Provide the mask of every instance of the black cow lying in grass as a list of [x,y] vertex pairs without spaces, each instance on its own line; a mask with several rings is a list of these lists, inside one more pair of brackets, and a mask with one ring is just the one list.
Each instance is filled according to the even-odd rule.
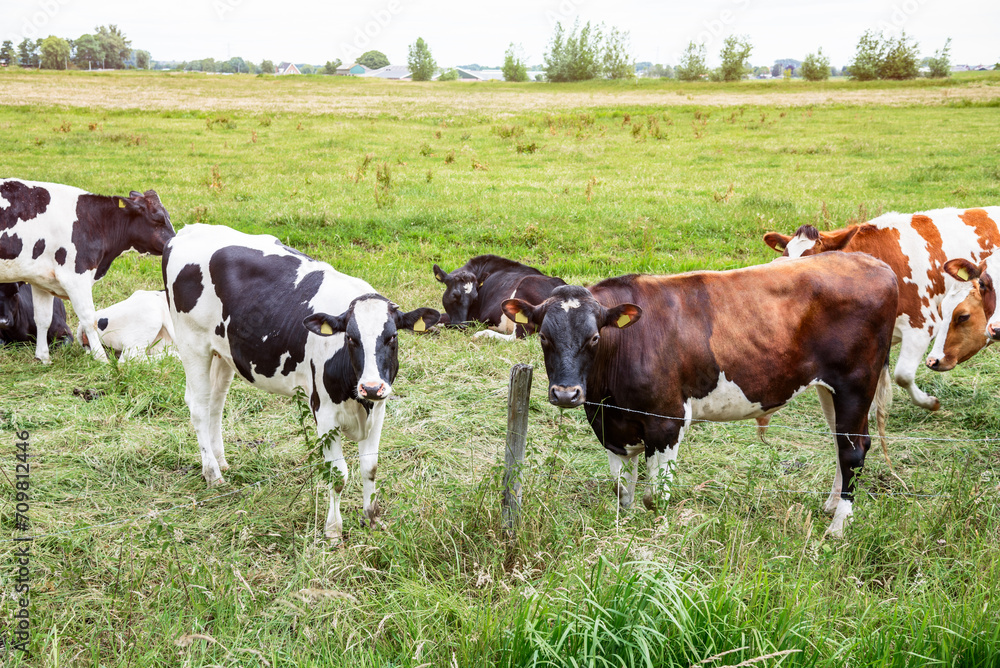
[[477,333],[476,337],[486,336],[512,341],[516,338],[523,338],[536,330],[526,322],[511,322],[503,312],[501,305],[505,299],[517,298],[533,303],[545,301],[554,289],[566,283],[560,278],[547,276],[535,268],[495,255],[481,255],[471,259],[463,266],[447,274],[436,263],[433,267],[435,278],[446,286],[442,301],[448,317],[442,319],[442,323],[460,326],[476,321],[487,324],[492,329]]
[[[23,342],[32,342],[36,340],[37,332],[35,321],[31,285],[21,282],[0,284],[0,345]],[[66,311],[62,300],[55,298],[53,312],[46,341],[50,345],[58,343],[70,343],[74,340],[66,320]]]

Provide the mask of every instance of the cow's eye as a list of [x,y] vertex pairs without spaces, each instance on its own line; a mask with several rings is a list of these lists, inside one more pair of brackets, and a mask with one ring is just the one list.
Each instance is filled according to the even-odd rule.
[[352,336],[348,335],[347,337],[347,341],[350,346],[356,346],[358,343],[357,339]]
[[963,323],[967,322],[970,318],[972,314],[964,314],[959,316],[956,320],[957,323]]
[[600,333],[596,333],[591,337],[590,342],[589,342],[591,346],[596,346],[600,339]]
[[543,333],[539,333],[539,339],[542,346],[547,346],[549,343],[549,338]]

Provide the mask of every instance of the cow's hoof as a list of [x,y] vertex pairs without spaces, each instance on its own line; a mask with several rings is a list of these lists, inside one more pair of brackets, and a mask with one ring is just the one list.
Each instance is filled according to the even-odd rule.
[[940,408],[940,404],[939,400],[935,397],[931,397],[929,398],[933,400],[933,402],[928,409],[929,410],[933,412],[934,411],[938,411]]
[[219,467],[220,471],[227,472],[230,468],[230,467],[227,462],[223,459],[224,460],[219,461]]
[[39,358],[37,357],[34,359],[44,365],[50,365],[51,363],[51,359],[49,358]]
[[656,500],[651,493],[647,492],[647,493],[643,495],[643,504],[645,508],[649,511],[656,511],[658,505]]
[[209,476],[205,476],[208,481],[206,485],[210,488],[216,488],[221,486],[225,484],[224,478],[220,474],[220,476],[214,479],[210,479]]

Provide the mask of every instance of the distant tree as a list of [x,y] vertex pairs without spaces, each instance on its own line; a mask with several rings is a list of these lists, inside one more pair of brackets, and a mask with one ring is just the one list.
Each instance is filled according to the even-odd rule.
[[505,81],[524,82],[528,80],[527,69],[525,64],[514,44],[510,43],[505,53],[505,58],[502,70]]
[[94,34],[84,34],[74,41],[74,50],[73,61],[78,67],[91,69],[95,66],[100,66],[104,59],[103,49],[100,42]]
[[437,81],[454,81],[459,79],[459,71],[455,68],[451,68],[442,72],[438,77]]
[[723,81],[738,81],[751,70],[747,62],[753,47],[746,36],[729,35],[725,38],[720,56],[722,63],[718,71],[718,78]]
[[313,74],[317,72],[318,68],[308,64],[295,64],[301,74]]
[[588,21],[581,29],[578,20],[574,25],[572,31],[567,35],[561,23],[557,23],[554,34],[544,58],[544,70],[548,81],[561,82],[590,80],[601,76],[602,70],[601,37],[600,28],[593,29]]
[[612,27],[605,36],[602,60],[602,67],[603,75],[609,79],[624,79],[635,78],[636,74],[635,64],[630,55],[629,42],[629,31],[620,31],[616,27]]
[[246,62],[240,57],[233,57],[219,65],[218,71],[225,73],[247,73],[251,70]]
[[31,68],[39,66],[38,46],[35,41],[26,38],[18,45],[17,56],[19,65],[24,68]]
[[356,62],[370,69],[379,69],[390,64],[389,59],[382,52],[374,50],[370,50],[361,55]]
[[415,43],[410,45],[407,63],[413,81],[430,81],[437,67],[429,48],[426,43],[422,38],[418,37]]
[[848,66],[851,74],[851,79],[861,81],[869,81],[879,78],[882,63],[885,55],[883,43],[881,37],[881,33],[876,33],[872,30],[867,30],[859,40],[854,58]]
[[11,40],[5,40],[0,47],[0,61],[4,61],[6,64],[11,65],[15,64],[16,53],[13,44]]
[[697,45],[691,40],[675,70],[677,78],[683,81],[695,81],[700,79],[709,72],[706,63],[706,49],[705,45]]
[[41,67],[45,69],[66,69],[70,54],[70,45],[67,40],[54,36],[49,36],[43,40],[41,48]]
[[332,61],[327,61],[323,69],[323,74],[330,75],[334,75],[337,73],[337,69],[341,66],[342,62],[340,59],[336,59]]
[[101,45],[104,56],[103,68],[122,69],[125,65],[125,61],[129,58],[131,50],[131,43],[117,25],[109,25],[107,26],[98,26],[95,30],[97,38]]
[[887,38],[884,45],[883,57],[879,69],[879,77],[883,79],[902,80],[915,78],[919,75],[918,60],[919,56],[918,45],[915,41],[911,43],[904,31],[897,39]]
[[927,60],[927,65],[929,70],[928,76],[932,78],[942,78],[950,76],[950,45],[951,39],[949,36],[941,50],[935,52],[933,56]]
[[822,54],[822,48],[820,48],[816,54],[809,54],[803,62],[801,68],[801,73],[804,78],[809,81],[817,81],[829,79],[830,73],[830,59]]
[[275,74],[275,67],[272,61],[268,60],[263,60],[260,65],[259,69],[261,74]]
[[670,65],[654,64],[649,67],[645,72],[645,76],[649,78],[674,78],[675,76],[674,68]]

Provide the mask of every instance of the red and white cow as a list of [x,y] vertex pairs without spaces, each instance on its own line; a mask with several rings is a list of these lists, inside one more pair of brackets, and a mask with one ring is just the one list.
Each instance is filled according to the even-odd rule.
[[977,265],[963,258],[952,259],[945,263],[945,271],[958,281],[950,288],[942,303],[942,325],[926,363],[929,368],[936,371],[946,371],[965,361],[982,349],[1000,340],[1000,316],[997,312],[996,284],[1000,281],[1000,254],[993,254]]
[[202,456],[202,474],[209,485],[222,482],[222,471],[228,470],[220,425],[227,392],[237,371],[248,382],[269,392],[291,396],[301,387],[309,398],[319,435],[327,440],[322,452],[331,472],[341,471],[330,491],[330,504],[325,526],[327,538],[341,538],[343,525],[340,509],[340,494],[349,472],[341,449],[342,437],[358,441],[365,514],[373,524],[379,510],[374,500],[378,450],[386,406],[398,369],[398,329],[424,331],[438,322],[439,312],[425,307],[405,313],[362,280],[349,276],[282,244],[272,235],[246,235],[225,226],[187,225],[163,250],[163,273],[178,352],[186,372],[186,399]]
[[914,404],[930,410],[937,410],[940,406],[938,400],[922,391],[916,384],[915,376],[940,321],[940,305],[953,281],[943,269],[948,258],[967,258],[977,263],[990,254],[1000,243],[1000,231],[997,226],[1000,215],[1000,206],[964,210],[949,208],[908,214],[887,213],[867,223],[829,232],[820,232],[811,226],[801,226],[792,237],[772,232],[764,236],[765,243],[788,257],[805,256],[832,250],[867,253],[886,262],[896,274],[899,286],[898,310],[893,342],[901,344],[894,375],[896,382],[907,390]]
[[[92,324],[100,333],[100,344],[112,348],[119,356],[119,360],[161,356],[167,354],[175,355],[173,348],[173,325],[168,308],[165,291],[138,290],[125,300],[96,312]],[[81,320],[77,330],[77,338],[85,348],[91,347],[86,332],[85,323]]]
[[[98,333],[94,326],[93,284],[105,275],[113,260],[126,250],[133,249],[142,253],[161,254],[165,243],[174,235],[168,214],[154,191],[131,192],[129,198],[97,195],[66,185],[6,179],[0,181],[0,282],[24,281],[31,284],[37,331],[47,331],[52,318],[53,298],[69,299],[89,338],[97,340]],[[37,337],[35,357],[44,363],[50,362],[47,337]],[[106,360],[104,349],[96,345],[92,351],[96,359]]]
[[810,387],[815,385],[838,452],[836,477],[824,510],[835,515],[829,531],[839,536],[852,512],[854,479],[870,446],[867,415],[874,399],[879,430],[883,434],[891,387],[887,366],[898,296],[895,274],[882,262],[864,254],[831,253],[724,272],[697,272],[672,276],[629,275],[605,280],[589,288],[562,285],[538,306],[516,299],[503,302],[504,311],[513,321],[537,326],[549,382],[549,402],[567,408],[583,405],[596,437],[606,447],[613,476],[620,481],[625,459],[634,459],[627,485],[617,484],[620,504],[629,506],[634,496],[639,454],[645,454],[650,482],[656,490],[661,469],[669,485],[679,444],[695,419],[722,421],[767,418]]

